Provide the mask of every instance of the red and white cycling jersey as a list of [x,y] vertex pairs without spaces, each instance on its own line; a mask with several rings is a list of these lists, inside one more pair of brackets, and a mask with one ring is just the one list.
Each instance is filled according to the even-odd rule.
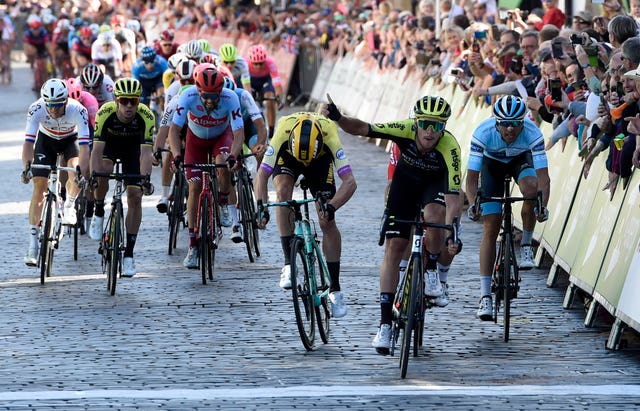
[[60,118],[55,119],[50,116],[45,106],[45,101],[41,98],[29,106],[27,120],[25,141],[30,142],[35,142],[38,130],[54,139],[60,140],[78,133],[78,142],[80,145],[89,144],[88,111],[81,103],[73,99],[68,99],[65,112]]
[[220,98],[217,108],[210,112],[206,111],[196,87],[192,86],[183,91],[178,97],[178,103],[173,116],[173,123],[182,128],[186,121],[189,128],[194,135],[202,139],[214,139],[222,135],[229,124],[233,131],[243,128],[243,123],[241,109],[238,97],[235,92],[227,88],[223,88],[220,94]]

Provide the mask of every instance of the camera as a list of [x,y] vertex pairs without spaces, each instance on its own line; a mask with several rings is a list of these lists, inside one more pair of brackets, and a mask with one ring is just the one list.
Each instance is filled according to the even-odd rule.
[[475,31],[473,36],[475,40],[476,39],[482,39],[487,38],[487,32],[485,31]]
[[417,41],[415,44],[415,46],[416,50],[421,51],[419,50],[424,50],[424,42],[422,41]]
[[551,78],[549,79],[548,80],[548,88],[550,91],[551,97],[553,101],[561,101],[562,99],[561,88],[561,80],[558,78]]
[[570,36],[571,42],[572,44],[577,45],[584,45],[585,43],[585,39],[579,34],[575,33]]
[[451,69],[451,74],[455,76],[460,76],[464,74],[464,70],[461,68],[456,67]]
[[507,20],[512,18],[513,16],[511,12],[504,10],[499,10],[499,18],[502,20]]
[[437,66],[441,65],[440,60],[437,58],[433,58],[432,60],[431,58],[430,64],[436,66]]
[[583,48],[585,52],[588,56],[597,56],[598,54],[598,49],[597,45],[584,45]]
[[512,73],[518,74],[522,74],[523,65],[523,61],[521,56],[515,56],[510,62],[508,68]]

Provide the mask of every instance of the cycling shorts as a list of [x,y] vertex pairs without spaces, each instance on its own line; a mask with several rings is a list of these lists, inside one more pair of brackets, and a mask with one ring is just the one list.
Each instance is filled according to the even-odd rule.
[[[533,160],[531,152],[527,151],[515,157],[507,163],[502,162],[486,157],[482,158],[481,181],[482,192],[484,196],[493,197],[500,197],[504,195],[504,178],[508,173],[518,183],[522,178],[530,176],[537,178],[537,175],[533,166]],[[501,214],[502,210],[502,206],[500,202],[481,201],[482,215],[497,214]]]
[[[110,144],[108,141],[105,145],[103,153],[103,159],[109,160],[114,164],[118,158],[122,163],[122,172],[126,174],[140,174],[140,145],[136,143],[135,145]],[[127,186],[136,186],[141,187],[141,183],[140,179],[136,179],[126,178],[124,181]]]
[[[185,151],[184,160],[185,164],[198,164],[209,163],[209,154],[214,158],[223,153],[230,153],[234,137],[230,126],[227,126],[222,135],[214,139],[202,139],[193,134],[190,129],[187,130]],[[201,180],[201,169],[187,168],[186,173],[188,181],[197,180]]]
[[[79,153],[79,147],[77,141],[77,134],[72,135],[61,139],[56,139],[38,130],[38,132],[34,148],[34,159],[32,164],[39,164],[52,166],[56,164],[58,154],[62,154],[65,162],[73,158],[78,157]],[[49,170],[43,169],[32,169],[32,173],[34,177],[49,177]]]
[[306,166],[297,160],[287,151],[283,151],[280,155],[277,161],[273,172],[273,176],[284,174],[292,176],[295,181],[300,175],[304,175],[306,181],[310,191],[313,196],[321,194],[327,199],[331,199],[335,195],[336,189],[335,183],[333,161],[331,155],[327,153],[322,155],[316,159],[308,166]]

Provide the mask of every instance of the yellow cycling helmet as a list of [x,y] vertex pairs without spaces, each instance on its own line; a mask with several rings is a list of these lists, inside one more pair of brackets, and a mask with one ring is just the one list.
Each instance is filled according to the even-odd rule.
[[219,51],[220,56],[223,62],[228,63],[232,63],[236,61],[237,59],[237,49],[234,45],[229,43],[224,43],[226,44],[221,45]]
[[141,83],[137,79],[133,78],[120,78],[115,83],[114,90],[114,94],[116,98],[121,97],[140,97],[142,92]]
[[448,102],[444,98],[437,96],[424,96],[416,102],[413,108],[413,112],[416,119],[433,118],[445,122],[448,120],[451,114],[451,108]]
[[302,113],[292,128],[289,137],[289,147],[293,156],[298,160],[306,164],[310,163],[313,159],[318,158],[323,147],[323,138],[321,126],[313,115]]

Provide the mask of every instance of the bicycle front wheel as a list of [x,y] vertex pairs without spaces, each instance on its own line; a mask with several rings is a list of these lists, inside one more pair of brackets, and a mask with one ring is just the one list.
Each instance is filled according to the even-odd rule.
[[168,254],[172,255],[173,251],[177,245],[177,237],[184,214],[184,177],[179,171],[175,176],[175,180],[172,193],[170,198],[168,207],[169,233]]
[[122,213],[121,209],[122,205],[118,204],[111,212],[110,225],[108,226],[109,236],[107,244],[107,248],[109,251],[109,255],[107,273],[107,288],[112,296],[115,294],[121,256],[121,251],[122,233],[120,229],[121,223]]
[[43,210],[43,214],[42,229],[40,239],[40,252],[39,256],[40,274],[40,280],[41,284],[45,284],[45,277],[49,276],[50,272],[51,256],[53,252],[52,247],[54,225],[53,224],[53,208],[54,206],[53,199],[50,195],[46,198]]
[[241,175],[237,182],[238,200],[240,219],[241,227],[242,225],[243,240],[246,246],[246,249],[249,260],[251,263],[255,262],[253,248],[253,228],[251,222],[249,202],[250,201],[248,192],[249,190]]
[[407,373],[409,357],[409,354],[411,350],[412,336],[415,326],[416,312],[416,308],[418,304],[418,299],[422,294],[422,290],[419,289],[419,279],[422,274],[420,265],[413,262],[412,267],[412,274],[410,296],[407,308],[407,316],[401,342],[400,366],[401,372],[401,378],[405,378]]
[[212,265],[211,255],[209,221],[209,212],[210,205],[208,196],[204,195],[201,200],[200,207],[199,233],[200,265],[203,285],[205,285],[208,277],[212,275],[211,270],[211,263]]
[[504,250],[504,255],[502,276],[503,280],[503,340],[508,343],[509,337],[510,320],[511,284],[511,273],[513,269],[512,267],[515,263],[513,252],[513,247],[512,243],[513,239],[508,234],[505,239]]
[[320,250],[318,245],[318,247],[314,248],[315,257],[314,272],[314,278],[317,297],[320,301],[319,305],[316,305],[314,300],[314,307],[320,336],[323,343],[328,343],[330,330],[330,311],[329,307],[328,294],[330,286],[330,278],[328,272],[326,272],[323,264],[324,260]]
[[309,280],[309,267],[304,247],[304,240],[299,237],[295,237],[292,241],[292,252],[290,264],[291,272],[291,286],[294,309],[297,326],[302,342],[306,350],[311,351],[313,348],[315,337],[315,316],[313,298],[311,294]]

